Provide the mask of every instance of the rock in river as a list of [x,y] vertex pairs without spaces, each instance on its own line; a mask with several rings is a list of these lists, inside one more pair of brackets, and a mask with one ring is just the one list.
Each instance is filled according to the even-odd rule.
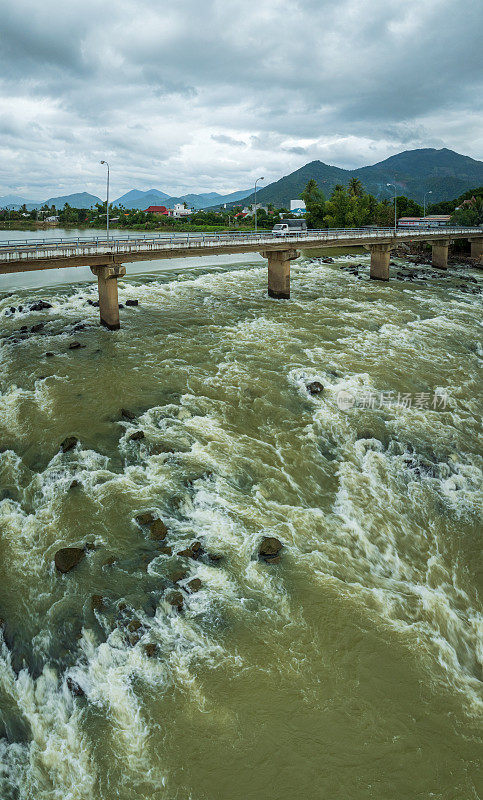
[[163,541],[166,537],[168,530],[166,526],[162,520],[158,519],[151,524],[150,531],[150,538],[155,541]]
[[150,525],[156,521],[156,517],[154,516],[152,512],[143,512],[135,516],[136,521],[140,526],[146,525]]
[[280,559],[279,554],[284,545],[275,537],[265,537],[262,541],[259,548],[259,558],[269,563],[279,563]]
[[312,395],[316,395],[320,394],[323,390],[324,389],[323,385],[319,382],[317,381],[313,381],[307,385],[307,391]]
[[75,448],[79,441],[76,436],[70,436],[65,438],[62,442],[60,446],[60,450],[65,453]]
[[181,611],[183,604],[183,596],[181,592],[177,591],[171,591],[166,597],[169,604]]
[[68,572],[78,565],[85,555],[85,549],[73,547],[63,548],[56,552],[54,558],[55,566],[59,572],[64,573]]

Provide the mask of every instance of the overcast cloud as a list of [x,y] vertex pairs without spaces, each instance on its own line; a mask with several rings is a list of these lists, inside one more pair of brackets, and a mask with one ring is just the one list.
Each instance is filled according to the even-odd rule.
[[478,159],[483,156],[483,70],[482,58],[483,0],[362,0],[184,0],[176,4],[149,0],[118,0],[110,4],[96,0],[3,0],[0,27],[0,195],[14,193],[33,199],[84,190],[103,196],[105,175],[100,159],[110,161],[114,198],[130,188],[159,188],[176,195],[189,191],[232,191],[250,187],[260,174],[270,182],[316,158],[345,168],[374,163],[404,149],[445,146]]

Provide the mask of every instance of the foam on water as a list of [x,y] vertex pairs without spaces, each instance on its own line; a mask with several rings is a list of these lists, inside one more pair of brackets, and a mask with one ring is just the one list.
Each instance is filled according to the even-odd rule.
[[[475,317],[467,300],[450,308],[442,290],[428,288],[404,304],[406,288],[388,302],[372,285],[358,282],[356,295],[344,296],[348,276],[327,265],[300,261],[293,270],[299,296],[290,304],[271,304],[264,299],[265,270],[255,267],[168,281],[120,282],[120,299],[139,297],[141,309],[134,309],[116,341],[126,343],[126,368],[138,374],[140,405],[144,405],[142,379],[147,370],[176,380],[176,396],[144,406],[134,422],[112,422],[113,409],[123,402],[121,394],[107,397],[105,449],[79,444],[70,454],[50,454],[30,465],[16,451],[35,438],[35,426],[55,415],[63,378],[37,379],[32,389],[22,388],[26,375],[4,386],[0,399],[4,431],[12,437],[11,447],[0,454],[0,483],[9,494],[0,501],[1,551],[19,572],[8,577],[12,591],[22,593],[32,618],[26,626],[34,656],[45,662],[40,675],[12,664],[12,647],[3,646],[0,663],[0,687],[10,716],[28,725],[24,741],[13,735],[0,741],[2,797],[66,798],[165,797],[173,765],[161,763],[155,748],[170,734],[162,717],[152,721],[159,702],[178,692],[189,699],[192,715],[214,710],[199,673],[222,670],[231,677],[254,669],[236,636],[264,628],[268,652],[277,654],[277,665],[261,663],[258,670],[293,678],[303,676],[308,656],[296,644],[311,635],[302,600],[296,603],[289,584],[300,569],[320,588],[336,585],[377,630],[391,629],[419,663],[426,683],[462,697],[469,717],[482,707],[478,677],[483,655],[483,625],[476,591],[464,580],[466,551],[450,567],[451,537],[472,533],[481,500],[482,465],[473,443],[478,421],[474,374],[450,380],[453,362],[458,373],[459,344],[474,333]],[[178,583],[184,598],[184,613],[177,614],[166,600],[167,555],[158,555],[144,532],[136,529],[132,517],[144,508],[157,512],[167,524],[174,552],[198,538],[208,552],[223,555],[222,563],[189,562],[187,576]],[[455,404],[446,410],[398,408],[339,410],[337,399],[341,390],[353,394],[403,389],[405,374],[418,358],[427,374],[410,377],[412,385],[446,390]],[[45,313],[53,330],[60,317],[96,321],[98,312],[84,303],[94,293],[83,288],[70,294],[48,292],[53,308]],[[81,572],[60,578],[52,568],[56,548],[88,539],[100,549],[85,556],[86,579]],[[91,617],[81,596],[93,592],[108,568],[99,565],[101,551],[118,549],[119,563],[106,591],[113,605]],[[56,636],[77,602],[83,609],[81,637],[67,653],[56,653]],[[255,559],[260,536],[278,536],[284,543],[283,569],[274,569]],[[120,600],[141,624],[139,641],[129,642],[119,607]],[[234,726],[234,713],[226,706],[217,718],[220,728]],[[66,684],[68,676],[82,688],[87,700],[73,698]],[[12,349],[2,348],[1,369],[10,376]],[[311,397],[306,385],[316,379],[325,386],[322,395]],[[186,583],[195,576],[202,580],[202,590],[190,595]],[[143,327],[142,315],[166,315],[161,334],[159,318]],[[69,494],[73,478],[81,482],[82,498]],[[1,302],[6,306],[22,302],[22,292]],[[137,444],[128,437],[141,428],[146,438]],[[152,614],[143,605],[143,595],[156,601]],[[146,655],[147,643],[157,645],[157,658]],[[55,339],[48,334],[41,339],[44,350]],[[88,392],[96,387],[86,366]],[[287,633],[293,641],[293,654],[284,643]],[[147,565],[140,567],[140,555],[148,553]]]

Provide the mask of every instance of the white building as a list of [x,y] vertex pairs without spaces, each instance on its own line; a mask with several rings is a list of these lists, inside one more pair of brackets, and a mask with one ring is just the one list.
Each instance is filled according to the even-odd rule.
[[185,208],[184,204],[180,203],[175,204],[173,209],[168,209],[168,214],[173,217],[178,218],[190,216],[192,213],[192,208]]
[[300,199],[295,199],[290,201],[290,211],[294,213],[305,213],[306,211],[306,205],[304,201]]

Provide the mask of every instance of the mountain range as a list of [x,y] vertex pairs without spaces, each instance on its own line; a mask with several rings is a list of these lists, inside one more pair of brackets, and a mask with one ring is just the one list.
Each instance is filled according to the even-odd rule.
[[[216,204],[222,205],[226,203],[240,202],[251,193],[251,189],[234,192],[226,195],[215,192],[196,194],[185,194],[176,198],[156,189],[146,191],[132,190],[111,202],[113,206],[122,206],[127,209],[145,209],[152,205],[163,205],[171,207],[176,203],[186,202],[189,208],[201,209]],[[10,207],[18,210],[24,203],[28,211],[39,209],[45,204],[50,207],[55,206],[57,210],[62,209],[66,202],[73,208],[93,208],[98,203],[103,202],[100,198],[85,192],[49,198],[40,202],[33,202],[15,195],[7,195],[0,197],[0,208]]]
[[[428,201],[434,203],[455,198],[467,191],[483,184],[483,162],[457,153],[446,148],[438,149],[426,148],[405,151],[370,166],[349,170],[329,165],[317,160],[309,163],[277,181],[257,190],[257,201],[264,204],[272,203],[276,207],[288,207],[292,199],[298,198],[310,179],[315,179],[327,198],[336,184],[346,185],[352,177],[358,178],[366,191],[374,195],[381,200],[392,196],[394,188],[386,183],[396,184],[398,195],[404,195],[421,203],[426,193]],[[133,189],[112,202],[128,209],[144,209],[151,205],[172,205],[185,202],[193,209],[217,209],[226,204],[229,209],[241,203],[248,204],[254,202],[254,195],[251,189],[225,194],[214,192],[183,195],[176,198],[156,189],[142,191]],[[74,208],[90,208],[101,202],[101,198],[85,192],[54,197],[41,202],[32,202],[14,195],[0,196],[0,208],[11,207],[19,208],[25,203],[28,210],[35,210],[45,204],[61,209],[66,202]]]
[[[426,148],[406,151],[390,157],[371,166],[367,166],[353,170],[348,170],[329,165],[319,161],[312,161],[294,172],[265,187],[260,187],[257,192],[257,202],[265,204],[271,203],[276,207],[289,207],[290,200],[298,198],[310,179],[315,179],[327,198],[336,184],[347,185],[352,177],[358,178],[366,191],[379,199],[390,198],[393,194],[393,187],[387,187],[388,182],[396,185],[398,195],[403,195],[422,203],[425,194],[431,192],[426,199],[434,203],[455,198],[467,191],[483,184],[483,162],[464,156],[446,148],[440,149]],[[244,199],[247,205],[254,202],[254,193]]]

